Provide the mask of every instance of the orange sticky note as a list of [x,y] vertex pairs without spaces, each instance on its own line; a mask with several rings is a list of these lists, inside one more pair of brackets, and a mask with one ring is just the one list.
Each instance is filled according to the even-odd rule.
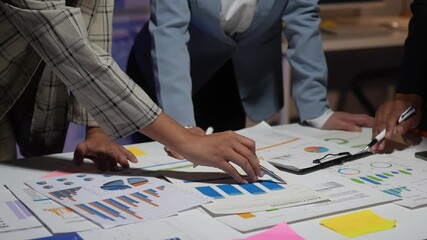
[[321,224],[328,228],[341,234],[351,238],[367,234],[394,228],[396,224],[396,220],[389,220],[381,217],[370,210],[364,210],[360,211],[326,219],[321,220]]
[[139,147],[133,146],[129,146],[131,147],[126,147],[127,151],[128,150],[137,157],[140,156],[146,155],[147,154],[138,148]]
[[305,240],[295,232],[285,223],[281,223],[261,233],[245,238],[244,240],[284,240],[282,239],[291,240]]

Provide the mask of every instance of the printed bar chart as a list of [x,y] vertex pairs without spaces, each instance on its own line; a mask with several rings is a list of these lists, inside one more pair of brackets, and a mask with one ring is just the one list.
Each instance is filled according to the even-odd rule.
[[[256,183],[240,184],[222,184],[207,186],[197,186],[194,188],[201,193],[209,197],[216,199],[222,199],[230,197],[246,195],[257,195],[266,194],[271,191],[276,191],[285,189],[282,185],[270,180],[263,180],[265,181],[260,181]],[[191,181],[187,181],[186,183],[191,183]]]
[[76,200],[72,197],[76,195],[77,195],[77,191],[78,191],[82,188],[80,187],[76,187],[74,188],[67,189],[56,191],[50,192],[49,194],[54,197],[61,200],[65,198],[66,198],[72,201],[74,201]]

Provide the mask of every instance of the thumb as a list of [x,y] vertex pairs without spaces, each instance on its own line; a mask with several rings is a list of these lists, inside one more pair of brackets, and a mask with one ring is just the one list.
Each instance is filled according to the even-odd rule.
[[82,165],[83,163],[84,158],[86,155],[88,151],[87,147],[85,143],[81,143],[77,145],[75,150],[74,153],[73,161],[78,165]]

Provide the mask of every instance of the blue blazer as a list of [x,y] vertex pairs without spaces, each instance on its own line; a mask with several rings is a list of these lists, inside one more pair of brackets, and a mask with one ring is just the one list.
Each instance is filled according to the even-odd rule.
[[286,54],[292,69],[292,93],[302,121],[318,117],[329,108],[326,97],[327,89],[327,68],[321,43],[317,0],[259,0],[253,21],[248,30],[229,37],[222,29],[220,23],[220,0],[152,0],[150,21],[137,37],[134,46],[136,62],[141,71],[148,74],[144,74],[154,89],[159,104],[168,114],[184,125],[195,125],[191,95],[202,87],[222,64],[231,59],[233,63],[239,91],[244,109],[249,118],[255,121],[266,119],[281,109],[283,104],[281,37],[283,20],[285,24],[283,32],[289,44]]

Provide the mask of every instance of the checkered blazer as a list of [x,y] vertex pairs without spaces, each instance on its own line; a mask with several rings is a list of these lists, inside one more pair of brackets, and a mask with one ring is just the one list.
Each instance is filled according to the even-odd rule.
[[[113,0],[77,0],[74,7],[67,6],[64,0],[1,0],[0,5],[0,119],[10,111],[40,68],[45,65],[39,81],[33,89],[26,89],[34,94],[34,102],[29,103],[32,115],[29,124],[23,124],[30,129],[21,136],[34,154],[27,155],[45,154],[58,151],[58,146],[63,144],[69,121],[92,126],[99,124],[112,139],[122,138],[149,124],[160,114],[161,110],[119,67],[109,54],[111,48]],[[25,115],[26,111],[20,111]]]

